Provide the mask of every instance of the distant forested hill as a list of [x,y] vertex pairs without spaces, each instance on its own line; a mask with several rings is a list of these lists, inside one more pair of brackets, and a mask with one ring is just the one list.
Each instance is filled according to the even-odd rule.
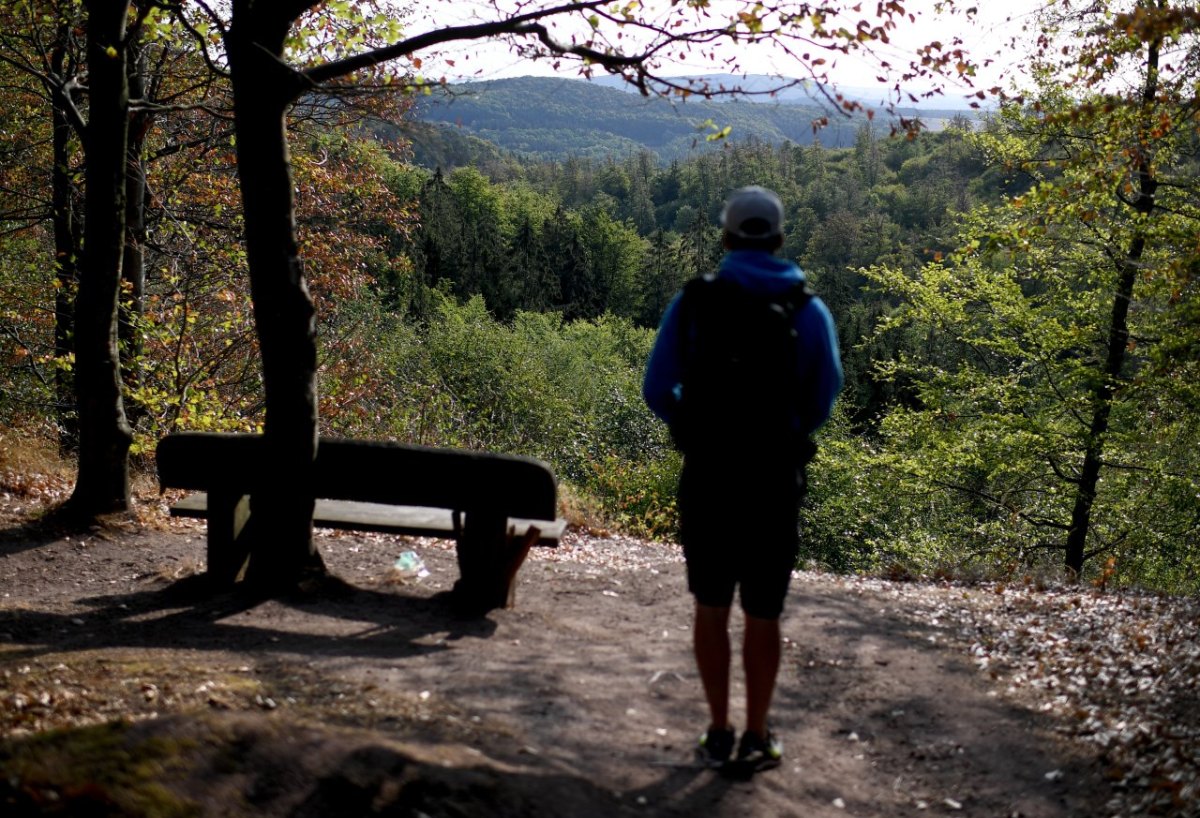
[[[684,102],[654,97],[648,98],[582,80],[536,77],[524,77],[450,86],[419,101],[414,116],[424,123],[441,126],[442,134],[437,138],[425,131],[418,141],[418,162],[455,165],[455,161],[438,161],[437,150],[424,150],[428,145],[448,149],[447,157],[469,146],[460,137],[484,139],[501,149],[529,158],[543,159],[619,157],[649,150],[663,161],[681,159],[715,149],[720,143],[705,140],[719,128],[730,127],[729,140],[740,142],[754,140],[777,146],[789,142],[808,145],[816,138],[825,147],[853,146],[860,119],[833,120],[814,134],[813,121],[825,114],[815,103],[794,101],[707,101],[696,97]],[[960,112],[928,111],[921,115],[940,120]]]

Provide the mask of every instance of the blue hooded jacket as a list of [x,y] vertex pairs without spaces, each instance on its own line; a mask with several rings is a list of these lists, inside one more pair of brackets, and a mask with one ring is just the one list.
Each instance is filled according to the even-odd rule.
[[[834,324],[828,309],[819,298],[813,297],[795,316],[799,347],[797,376],[804,382],[811,376],[815,386],[796,420],[797,430],[806,435],[812,433],[828,420],[835,400],[843,385],[843,374]],[[678,405],[682,387],[683,351],[680,347],[679,316],[680,294],[676,294],[664,313],[648,363],[643,384],[643,397],[653,413],[669,424]],[[716,275],[734,282],[755,294],[771,295],[780,294],[805,278],[798,265],[767,252],[753,250],[737,250],[726,253]]]

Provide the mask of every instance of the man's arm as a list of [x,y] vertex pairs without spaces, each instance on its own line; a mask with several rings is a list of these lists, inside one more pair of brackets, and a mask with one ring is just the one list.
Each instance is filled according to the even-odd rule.
[[836,399],[844,384],[844,376],[834,321],[827,307],[819,297],[813,297],[802,314],[800,334],[804,354],[810,368],[809,373],[812,390],[808,418],[809,433],[816,431],[829,419]]
[[682,379],[681,351],[679,341],[678,307],[680,295],[676,295],[666,308],[658,330],[654,346],[649,357],[643,383],[643,397],[651,411],[662,420],[670,423],[679,399],[678,389]]

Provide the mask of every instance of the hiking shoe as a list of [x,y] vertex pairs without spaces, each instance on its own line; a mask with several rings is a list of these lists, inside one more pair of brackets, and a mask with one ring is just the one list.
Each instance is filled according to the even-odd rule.
[[777,767],[781,764],[783,752],[782,744],[769,729],[765,737],[753,732],[748,731],[744,733],[740,741],[735,762],[739,772],[748,775]]
[[735,741],[735,734],[732,728],[719,728],[711,727],[700,737],[696,752],[697,758],[708,767],[718,768],[726,764],[732,755]]

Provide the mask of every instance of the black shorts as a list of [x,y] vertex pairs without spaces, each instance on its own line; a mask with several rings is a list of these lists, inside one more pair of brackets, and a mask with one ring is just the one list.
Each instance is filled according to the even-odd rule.
[[686,560],[689,590],[700,604],[717,607],[731,606],[735,588],[739,588],[742,611],[757,618],[776,619],[780,616],[798,554],[797,510],[804,490],[804,467],[791,461],[742,463],[720,462],[699,463],[685,457],[679,488],[680,537]]

